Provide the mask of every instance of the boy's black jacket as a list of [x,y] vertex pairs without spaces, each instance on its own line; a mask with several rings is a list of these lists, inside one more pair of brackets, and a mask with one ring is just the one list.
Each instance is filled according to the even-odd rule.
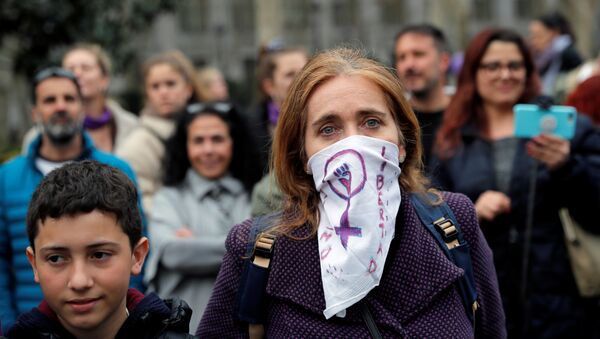
[[[134,289],[129,289],[127,297],[127,307],[131,313],[116,335],[115,339],[133,338],[150,339],[158,338],[162,339],[173,338],[196,338],[189,333],[189,323],[192,311],[185,301],[178,299],[163,300],[153,293],[146,296]],[[29,338],[60,339],[70,339],[75,337],[67,331],[60,323],[56,315],[44,300],[38,307],[20,316],[15,324],[5,336],[11,339]]]

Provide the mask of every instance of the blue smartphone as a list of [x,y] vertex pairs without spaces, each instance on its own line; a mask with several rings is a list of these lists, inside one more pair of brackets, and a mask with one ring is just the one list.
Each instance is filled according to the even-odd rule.
[[518,104],[514,106],[515,120],[515,137],[532,138],[542,133],[552,134],[568,140],[572,139],[574,135],[577,116],[577,112],[575,108],[570,106],[551,106],[547,110],[537,105],[531,104]]

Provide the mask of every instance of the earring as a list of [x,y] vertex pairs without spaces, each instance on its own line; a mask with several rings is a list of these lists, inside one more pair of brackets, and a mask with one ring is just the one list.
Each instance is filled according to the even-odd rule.
[[402,164],[405,160],[406,156],[404,155],[400,155],[398,161],[399,159],[399,163]]

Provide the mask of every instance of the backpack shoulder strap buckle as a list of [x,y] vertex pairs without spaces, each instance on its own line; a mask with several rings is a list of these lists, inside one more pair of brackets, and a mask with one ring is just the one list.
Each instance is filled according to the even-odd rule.
[[264,268],[268,268],[273,254],[273,248],[275,241],[275,236],[271,234],[263,232],[259,234],[256,240],[252,257],[252,263],[256,265]]
[[433,223],[437,230],[441,235],[448,249],[452,249],[460,245],[458,237],[458,231],[452,220],[443,217],[434,221]]
[[[443,201],[438,204],[428,203],[425,197],[418,193],[414,193],[409,196],[412,203],[422,224],[433,237],[440,248],[448,258],[458,267],[464,269],[464,274],[457,282],[457,289],[460,295],[467,315],[473,324],[473,328],[475,328],[476,312],[480,306],[477,301],[477,293],[472,264],[469,246],[463,236],[460,225],[453,212],[450,208],[447,203]],[[435,201],[435,196],[430,195],[430,201]]]

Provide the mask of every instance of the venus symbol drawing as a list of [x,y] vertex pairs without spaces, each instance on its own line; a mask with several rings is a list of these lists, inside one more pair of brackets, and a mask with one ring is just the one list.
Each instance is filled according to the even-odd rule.
[[347,149],[338,152],[328,159],[325,165],[324,172],[324,177],[332,191],[340,198],[346,201],[346,207],[340,218],[339,226],[334,227],[336,234],[339,235],[342,246],[346,249],[348,242],[349,236],[362,237],[361,227],[355,225],[352,226],[348,214],[351,204],[352,197],[362,191],[367,180],[367,175],[364,160],[361,154],[355,150],[351,149]]

